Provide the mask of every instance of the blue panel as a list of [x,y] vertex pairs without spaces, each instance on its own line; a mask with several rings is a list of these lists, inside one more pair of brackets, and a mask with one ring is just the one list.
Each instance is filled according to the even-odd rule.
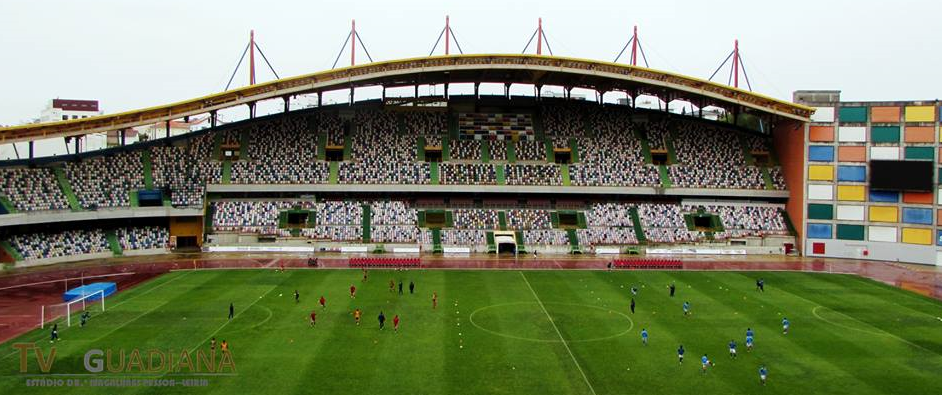
[[839,165],[838,168],[838,181],[865,182],[866,178],[866,167],[862,166],[853,166]]
[[890,191],[876,191],[870,190],[870,202],[879,202],[894,203],[899,201],[899,193]]
[[819,162],[834,162],[834,146],[809,146],[809,160]]
[[922,208],[912,208],[904,207],[902,210],[902,222],[906,223],[932,225],[933,221],[932,209]]
[[809,223],[808,225],[807,238],[826,239],[832,239],[832,225],[828,224],[823,224]]
[[937,233],[937,245],[942,246],[942,230],[938,230]]
[[[67,302],[84,296],[96,294],[96,295],[90,297],[86,300],[93,301],[98,300],[102,298],[102,295],[106,297],[117,291],[116,283],[110,282],[97,282],[71,289],[63,293],[63,300]],[[98,294],[98,292],[102,292],[102,294]]]

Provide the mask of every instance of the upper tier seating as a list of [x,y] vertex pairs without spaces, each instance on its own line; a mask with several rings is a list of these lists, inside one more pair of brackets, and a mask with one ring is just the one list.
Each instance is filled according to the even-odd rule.
[[60,210],[68,209],[69,205],[59,186],[52,169],[46,168],[0,168],[0,194],[8,198],[13,204],[15,209],[19,211]]
[[441,183],[448,185],[497,185],[496,172],[492,164],[478,163],[444,163],[440,165],[441,173]]
[[73,162],[67,162],[64,167],[65,173],[68,178],[81,206],[87,208],[130,207],[130,192],[144,189],[143,166],[140,151],[119,153],[111,156],[104,156],[94,157]]

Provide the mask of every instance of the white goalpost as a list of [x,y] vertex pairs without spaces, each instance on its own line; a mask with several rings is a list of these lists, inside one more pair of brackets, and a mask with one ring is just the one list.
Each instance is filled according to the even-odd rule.
[[[44,328],[46,322],[54,320],[63,315],[66,317],[67,326],[71,326],[71,317],[74,312],[84,312],[90,307],[94,307],[95,303],[100,304],[101,311],[105,312],[105,295],[103,290],[99,290],[90,293],[84,294],[80,297],[68,302],[46,306],[46,305],[41,306],[41,320],[40,327]],[[98,300],[89,300],[97,296]]]

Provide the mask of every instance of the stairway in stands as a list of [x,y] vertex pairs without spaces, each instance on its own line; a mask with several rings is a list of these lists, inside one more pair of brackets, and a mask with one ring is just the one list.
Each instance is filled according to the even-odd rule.
[[83,210],[68,180],[62,167],[54,167],[53,170],[60,188],[67,200],[72,211],[81,211]]
[[631,207],[629,210],[629,214],[631,218],[634,231],[637,239],[640,244],[643,244],[647,242],[647,240],[643,230],[643,228],[638,211],[636,207]]
[[109,247],[113,253],[114,256],[119,256],[123,255],[123,250],[117,238],[116,234],[114,230],[109,230],[105,232],[105,236],[108,243]]

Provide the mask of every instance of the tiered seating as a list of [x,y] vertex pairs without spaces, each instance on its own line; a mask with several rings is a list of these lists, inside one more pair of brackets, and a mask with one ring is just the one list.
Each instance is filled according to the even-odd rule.
[[552,229],[552,223],[550,211],[539,209],[529,209],[523,210],[514,209],[506,211],[507,219],[507,224],[508,228],[517,230],[526,229]]
[[440,165],[441,175],[441,183],[448,185],[494,185],[497,183],[496,176],[496,172],[493,165],[481,163],[444,163]]
[[60,188],[52,170],[47,168],[0,168],[0,195],[6,196],[13,204],[15,209],[19,211],[61,210],[70,208],[66,199]]
[[499,221],[497,212],[493,210],[458,209],[453,211],[454,228],[463,229],[493,230],[499,228]]
[[421,230],[415,226],[417,214],[415,209],[408,206],[405,202],[399,201],[375,201],[370,203],[371,207],[371,238],[373,242],[392,243],[415,243],[420,236]]
[[358,113],[357,133],[352,137],[351,158],[352,162],[341,163],[339,169],[339,177],[342,182],[353,184],[428,184],[430,177],[430,168],[428,163],[416,163],[416,135],[400,135],[396,133],[396,119],[391,113],[372,111]]
[[525,114],[480,113],[458,113],[458,128],[461,135],[476,139],[485,139],[483,140],[496,139],[501,140],[514,138],[514,136],[527,137],[533,136],[534,132],[531,114]]
[[308,129],[304,119],[300,117],[290,117],[253,125],[249,129],[251,143],[248,152],[251,160],[242,160],[232,163],[232,182],[238,184],[311,184],[328,182],[329,169],[327,163],[317,161],[317,136]]
[[481,140],[452,140],[449,147],[450,149],[450,156],[452,160],[460,160],[481,161]]
[[633,222],[629,213],[631,205],[619,203],[595,203],[590,205],[589,209],[585,212],[588,228],[576,230],[581,244],[588,245],[615,245],[634,244],[638,243],[633,227]]
[[650,150],[667,151],[667,139],[669,138],[668,123],[664,121],[660,121],[658,122],[642,122],[637,125],[638,129],[646,132]]
[[211,158],[213,149],[213,134],[205,134],[192,139],[188,148],[188,152],[193,164],[190,175],[190,179],[194,181],[195,185],[192,184],[186,189],[172,193],[173,205],[197,206],[201,206],[203,199],[205,188],[205,184],[220,184],[222,176],[222,164],[214,158]]
[[143,165],[140,152],[134,152],[119,153],[112,156],[105,156],[95,157],[65,164],[65,173],[81,205],[87,208],[112,207],[130,207],[130,192],[144,189],[143,170]]
[[582,186],[659,186],[660,181],[657,169],[653,166],[645,164],[641,143],[634,135],[630,116],[626,113],[613,111],[608,112],[600,111],[592,112],[591,116],[596,133],[595,137],[581,137],[577,139],[582,162],[569,166],[572,184]]
[[546,162],[546,149],[543,141],[533,140],[519,140],[515,144],[516,161],[535,161]]
[[490,158],[493,161],[507,161],[507,146],[508,142],[505,140],[494,140],[488,142],[489,146]]
[[301,235],[308,238],[322,240],[327,240],[337,242],[357,242],[362,241],[362,226],[338,225],[318,225],[313,228],[301,229]]
[[783,190],[787,189],[787,185],[785,181],[784,174],[780,167],[770,167],[769,170],[770,177],[771,177],[774,189],[779,190]]
[[614,245],[639,244],[633,228],[629,227],[589,227],[585,229],[577,229],[576,232],[580,243],[584,245]]
[[213,220],[213,227],[215,231],[227,232],[254,233],[269,235],[288,235],[289,231],[278,228],[279,214],[298,206],[309,210],[315,206],[313,202],[307,201],[219,201],[210,203],[214,211]]
[[439,111],[409,111],[402,113],[402,118],[406,129],[406,133],[412,135],[440,135],[447,132],[447,113]]
[[739,237],[775,235],[787,235],[788,231],[783,217],[779,208],[770,206],[753,206],[708,204],[706,205],[684,205],[684,211],[695,211],[702,209],[708,213],[718,215],[723,223],[725,231],[716,233],[714,238],[723,239],[734,237]]
[[368,257],[356,257],[348,259],[348,263],[350,267],[363,268],[412,268],[420,266],[420,259],[416,257],[402,258],[369,257]]
[[633,223],[629,211],[632,205],[620,203],[595,203],[590,205],[585,214],[587,225],[592,226],[632,227]]
[[163,248],[167,247],[169,240],[169,230],[165,227],[151,226],[141,227],[120,228],[116,229],[116,236],[123,250],[141,250]]
[[317,134],[322,134],[327,136],[327,146],[344,146],[344,133],[343,122],[337,114],[327,113],[319,113],[311,117],[311,122],[317,125],[315,130]]
[[[482,245],[486,244],[486,231],[482,230],[468,229],[443,229],[441,232],[442,245],[472,246],[470,245]],[[429,245],[432,242],[431,231],[426,231],[422,242]]]
[[670,167],[670,177],[675,187],[714,188],[764,189],[765,185],[759,169],[755,167],[746,165],[740,140],[735,133],[715,127],[708,127],[701,124],[687,123],[676,123],[677,130],[674,143],[679,164]]
[[637,204],[639,218],[643,227],[646,238],[649,242],[660,243],[679,243],[695,241],[697,238],[696,234],[687,230],[683,217],[680,206],[675,204]]
[[108,244],[103,232],[99,229],[73,230],[54,233],[35,233],[12,236],[8,238],[11,245],[22,255],[25,260],[31,260],[61,257],[75,255],[99,253],[109,251]]
[[568,237],[565,231],[557,229],[535,229],[533,230],[524,230],[523,233],[524,244],[530,246],[535,246],[539,245],[548,246],[550,245],[555,246],[567,245],[569,242]]
[[559,166],[552,164],[509,164],[506,168],[506,181],[507,185],[538,185],[547,186],[562,185],[562,178]]
[[622,269],[671,269],[675,270],[684,268],[682,261],[674,259],[619,259],[613,261],[614,267]]
[[543,119],[544,128],[547,135],[551,136],[566,137],[577,137],[584,134],[584,130],[583,111],[575,106],[565,105],[550,105],[541,108]]

